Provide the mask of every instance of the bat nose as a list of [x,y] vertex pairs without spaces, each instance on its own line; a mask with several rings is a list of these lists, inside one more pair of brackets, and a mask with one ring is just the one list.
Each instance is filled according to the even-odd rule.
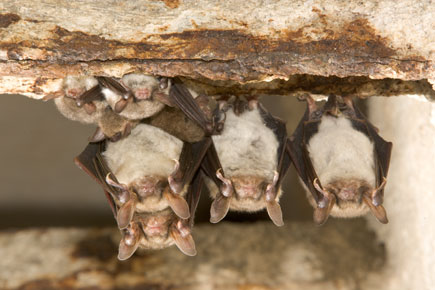
[[257,186],[253,185],[242,185],[237,188],[236,187],[236,192],[239,197],[242,198],[254,198],[258,197],[258,195],[259,191]]
[[350,201],[351,200],[355,200],[356,194],[355,190],[352,188],[342,188],[339,193],[338,196],[340,200]]

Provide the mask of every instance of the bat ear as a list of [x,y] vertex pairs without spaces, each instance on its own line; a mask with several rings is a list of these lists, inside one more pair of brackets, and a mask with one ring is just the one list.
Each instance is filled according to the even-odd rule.
[[192,236],[189,230],[189,233],[182,234],[175,226],[171,228],[171,235],[174,240],[176,245],[179,249],[181,251],[186,255],[191,256],[195,256],[197,253],[195,243]]
[[332,209],[336,202],[335,196],[333,195],[331,195],[329,200],[325,207],[319,207],[319,205],[315,208],[313,216],[314,222],[318,225],[323,225],[327,220],[329,216]]
[[278,202],[274,201],[269,201],[271,202],[267,202],[267,206],[266,206],[269,216],[275,225],[280,227],[284,225],[281,207],[280,206]]
[[183,219],[188,219],[190,216],[189,207],[187,203],[184,198],[183,199],[180,195],[171,193],[167,191],[164,192],[164,197],[165,197],[169,204],[169,205],[176,215]]
[[131,197],[126,203],[122,205],[117,214],[117,221],[119,229],[123,229],[127,228],[131,221],[133,217],[135,210],[135,200]]
[[216,197],[211,206],[210,215],[211,215],[210,220],[211,223],[217,223],[223,219],[226,215],[228,213],[230,202],[230,197],[227,197],[219,193]]
[[118,253],[118,259],[122,261],[127,259],[131,257],[137,249],[140,243],[140,234],[137,228],[135,230],[134,228],[130,230],[132,231],[127,231],[120,243]]
[[375,206],[372,201],[369,197],[363,195],[363,201],[367,204],[371,211],[378,220],[380,222],[384,224],[388,224],[388,220],[385,208],[381,205]]

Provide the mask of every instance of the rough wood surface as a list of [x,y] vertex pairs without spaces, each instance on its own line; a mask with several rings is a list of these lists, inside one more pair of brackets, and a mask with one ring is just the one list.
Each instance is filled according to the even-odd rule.
[[195,79],[230,80],[241,83],[288,78],[292,75],[306,74],[320,76],[362,76],[374,79],[429,80],[433,85],[435,78],[434,60],[435,56],[435,5],[430,1],[395,0],[347,1],[307,1],[225,1],[209,0],[205,1],[183,0],[172,1],[148,0],[119,2],[114,0],[89,1],[46,0],[37,2],[25,0],[3,0],[0,4],[0,93],[22,93],[38,98],[59,88],[61,78],[68,74],[78,75],[82,74],[120,76],[133,71],[166,76],[184,76]]
[[291,223],[282,228],[278,228],[269,222],[238,224],[223,223],[216,225],[200,225],[195,228],[194,234],[197,245],[198,253],[196,257],[186,257],[175,248],[160,251],[139,253],[127,261],[121,262],[116,259],[118,235],[116,229],[39,229],[0,233],[0,289],[95,289],[258,289],[322,289],[327,290],[376,289],[366,286],[370,276],[381,271],[385,259],[383,246],[377,242],[373,232],[369,231],[361,218],[356,220],[331,220],[323,227],[317,227],[311,223]]

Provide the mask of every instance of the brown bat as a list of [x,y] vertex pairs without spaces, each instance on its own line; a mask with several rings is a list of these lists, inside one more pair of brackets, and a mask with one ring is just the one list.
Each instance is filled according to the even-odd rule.
[[63,94],[59,94],[55,96],[55,103],[60,112],[67,118],[85,123],[91,123],[99,126],[89,141],[97,142],[102,140],[107,137],[114,141],[126,136],[130,133],[131,129],[142,119],[156,114],[164,108],[165,104],[169,104],[168,97],[170,83],[167,78],[160,78],[160,80],[155,77],[141,74],[127,74],[119,81],[114,78],[102,77],[77,77],[69,76],[64,79],[63,86]]
[[[106,140],[95,143],[90,143],[80,155],[75,158],[75,163],[101,185],[108,198],[119,227],[124,231],[125,241],[120,243],[120,259],[132,254],[139,244],[144,246],[149,242],[151,248],[158,248],[157,243],[152,243],[153,239],[143,240],[139,233],[145,233],[148,224],[157,224],[161,228],[167,228],[170,233],[167,237],[171,237],[184,253],[193,254],[192,249],[188,249],[191,244],[185,225],[193,223],[193,214],[197,204],[191,202],[191,209],[183,197],[187,196],[188,201],[192,199],[197,202],[202,184],[196,182],[193,186],[189,186],[199,169],[201,160],[205,154],[205,149],[209,146],[207,140],[195,143],[183,142],[160,129],[146,124],[138,124],[132,131],[130,135],[116,142]],[[172,244],[164,242],[161,247]],[[168,206],[174,211],[167,211]]]
[[281,194],[280,184],[290,164],[290,158],[286,150],[287,137],[285,123],[270,114],[253,97],[250,101],[238,99],[232,102],[221,101],[218,107],[211,116],[206,106],[201,107],[197,102],[198,98],[194,99],[190,91],[181,84],[174,82],[170,95],[174,104],[178,105],[183,112],[203,129],[212,141],[201,166],[208,177],[206,181],[211,196],[214,200],[211,207],[211,223],[217,223],[225,217],[229,209],[240,211],[255,212],[266,208],[270,217],[277,226],[283,226],[282,210],[278,202]]
[[163,109],[166,104],[171,106],[168,96],[170,88],[170,81],[166,78],[158,79],[152,76],[136,73],[124,75],[119,81],[114,78],[104,77],[97,77],[99,83],[101,87],[101,91],[110,107],[117,113],[126,118],[132,120],[138,120],[150,117]]
[[330,215],[337,217],[354,217],[364,215],[370,210],[381,223],[388,223],[386,212],[383,206],[383,193],[386,182],[392,147],[392,143],[386,141],[378,135],[377,130],[355,106],[350,97],[338,97],[331,95],[323,108],[318,108],[314,100],[309,96],[305,98],[307,102],[307,109],[296,130],[288,142],[288,148],[293,162],[307,192],[308,199],[314,208],[314,221],[318,224],[323,224]]

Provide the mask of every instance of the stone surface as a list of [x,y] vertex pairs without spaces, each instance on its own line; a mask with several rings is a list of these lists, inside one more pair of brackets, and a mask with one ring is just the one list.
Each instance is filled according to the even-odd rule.
[[85,1],[47,0],[36,3],[26,0],[4,0],[0,4],[0,93],[21,93],[36,97],[54,92],[59,85],[59,79],[68,74],[79,75],[84,74],[114,76],[118,77],[134,71],[166,76],[184,76],[195,79],[230,80],[240,83],[286,79],[293,75],[301,74],[344,77],[353,76],[363,76],[375,79],[429,80],[433,84],[435,77],[434,61],[435,33],[434,6],[431,1],[392,0],[350,1],[294,1],[286,0],[269,2],[247,1],[224,1],[210,0],[198,2],[193,0],[177,1],[148,1],[144,0],[121,3],[111,0],[93,2]]
[[406,96],[394,98],[372,98],[369,102],[370,119],[378,126],[383,136],[394,143],[388,180],[385,192],[385,204],[390,222],[388,226],[382,227],[373,222],[373,226],[377,231],[380,238],[385,242],[388,259],[387,265],[388,273],[383,277],[385,290],[412,290],[416,289],[425,290],[434,289],[435,281],[435,229],[433,225],[435,218],[435,212],[432,207],[435,202],[435,182],[433,175],[435,168],[435,104],[428,102],[420,96]]
[[186,257],[175,248],[152,252],[144,251],[122,263],[116,259],[118,235],[116,229],[39,229],[5,232],[0,232],[0,289],[180,289],[302,289],[363,289],[368,276],[381,270],[385,259],[383,246],[377,242],[373,232],[369,231],[363,219],[345,220],[331,220],[323,227],[317,227],[311,223],[291,223],[280,229],[269,222],[236,224],[226,223],[215,225],[197,225],[194,231],[198,252],[196,257]]

